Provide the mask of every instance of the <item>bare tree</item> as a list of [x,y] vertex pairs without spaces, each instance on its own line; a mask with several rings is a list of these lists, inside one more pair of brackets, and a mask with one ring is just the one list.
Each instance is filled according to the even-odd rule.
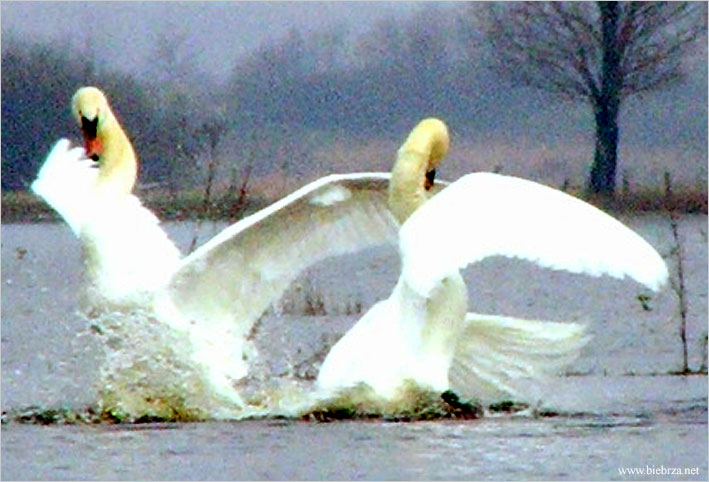
[[662,88],[683,78],[681,63],[683,54],[706,29],[706,4],[702,2],[602,2],[512,2],[503,4],[491,4],[487,10],[486,29],[498,70],[513,82],[559,94],[569,99],[588,101],[593,109],[596,127],[595,157],[590,173],[588,187],[594,193],[610,194],[614,193],[619,132],[618,117],[622,100],[632,95]]
[[202,201],[201,214],[195,227],[194,235],[188,250],[190,253],[195,249],[203,217],[210,215],[213,191],[216,176],[220,166],[220,161],[217,155],[219,145],[229,129],[224,108],[217,108],[213,114],[202,123],[191,135],[197,139],[198,149],[192,154],[195,161],[206,150],[206,178],[204,184],[204,195]]

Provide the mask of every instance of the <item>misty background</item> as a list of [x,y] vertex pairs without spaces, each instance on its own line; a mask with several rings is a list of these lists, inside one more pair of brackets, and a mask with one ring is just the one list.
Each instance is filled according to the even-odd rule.
[[[216,189],[229,190],[248,182],[249,191],[275,197],[328,173],[362,171],[390,171],[397,149],[412,127],[424,116],[438,116],[449,124],[452,140],[450,157],[440,168],[440,177],[452,180],[470,171],[497,170],[554,185],[584,185],[593,156],[594,128],[591,107],[539,91],[511,86],[490,69],[492,54],[482,31],[479,3],[392,2],[221,3],[175,2],[66,2],[2,3],[2,190],[27,189],[52,144],[61,137],[81,138],[68,109],[72,94],[82,84],[102,87],[133,142],[141,162],[140,182],[143,188],[162,187],[173,190],[202,186],[210,166],[217,168]],[[665,171],[671,174],[674,185],[706,192],[707,178],[707,54],[705,37],[682,60],[687,79],[662,91],[632,97],[623,103],[620,119],[618,183],[634,188],[662,186]]]

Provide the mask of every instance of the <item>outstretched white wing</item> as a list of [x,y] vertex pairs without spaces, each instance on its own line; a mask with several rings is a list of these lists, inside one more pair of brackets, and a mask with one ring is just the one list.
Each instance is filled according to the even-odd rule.
[[108,303],[111,307],[144,302],[144,296],[163,286],[176,268],[180,255],[178,250],[159,225],[159,221],[152,212],[143,206],[138,198],[132,195],[114,196],[97,189],[98,164],[87,158],[83,147],[72,147],[67,139],[60,139],[51,150],[31,187],[34,192],[45,200],[68,224],[76,236],[82,239],[86,256],[91,305],[96,306]]
[[668,278],[667,268],[661,257],[647,241],[615,219],[589,204],[562,192],[528,180],[490,173],[474,173],[462,177],[416,211],[401,228],[400,237],[403,276],[414,289],[425,296],[444,278],[469,264],[494,255],[522,258],[546,267],[597,276],[605,274],[618,278],[628,276],[656,291]]
[[237,323],[241,334],[248,332],[255,321],[273,302],[277,300],[300,271],[319,260],[363,249],[369,246],[396,242],[398,226],[386,206],[389,173],[357,173],[342,175],[333,175],[319,179],[266,208],[232,225],[183,260],[167,289],[172,302],[182,316],[199,323],[231,321]]
[[95,185],[98,174],[97,164],[85,156],[84,147],[76,147],[72,148],[69,139],[61,139],[54,145],[31,187],[32,191],[41,197],[64,218],[77,237],[88,217],[92,216],[95,210],[94,205]]

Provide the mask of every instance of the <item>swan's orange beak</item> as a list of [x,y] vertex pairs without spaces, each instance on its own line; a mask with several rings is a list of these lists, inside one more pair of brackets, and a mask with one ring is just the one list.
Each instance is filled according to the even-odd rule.
[[90,139],[85,136],[85,148],[87,157],[97,162],[99,158],[102,151],[102,146],[100,141],[98,138]]

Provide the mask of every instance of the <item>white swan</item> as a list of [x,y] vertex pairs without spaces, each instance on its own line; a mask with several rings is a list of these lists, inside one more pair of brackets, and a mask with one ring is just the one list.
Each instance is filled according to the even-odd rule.
[[426,119],[416,126],[399,151],[390,182],[389,206],[402,224],[399,234],[399,248],[402,262],[401,275],[390,297],[374,305],[364,316],[327,354],[316,381],[326,395],[365,383],[382,399],[396,400],[407,379],[422,388],[441,392],[453,388],[458,394],[482,398],[516,391],[508,383],[517,376],[535,376],[574,358],[587,341],[582,325],[528,320],[468,313],[468,292],[459,272],[466,265],[494,255],[522,258],[546,267],[597,276],[604,274],[619,278],[629,276],[656,291],[667,279],[668,273],[663,259],[644,239],[601,210],[559,191],[527,180],[489,173],[475,173],[464,176],[430,199],[425,188],[431,183],[433,170],[447,152],[449,141],[446,125],[437,119]]
[[249,364],[243,360],[244,348],[240,343],[258,318],[283,292],[302,269],[319,260],[387,242],[395,242],[398,226],[388,209],[386,199],[389,173],[360,173],[327,176],[309,184],[270,206],[228,227],[188,256],[183,257],[159,225],[159,221],[131,192],[136,179],[137,165],[135,154],[128,138],[111,110],[104,94],[94,86],[78,89],[72,100],[72,111],[84,134],[86,148],[71,148],[68,140],[60,140],[51,151],[31,188],[58,212],[80,239],[85,253],[85,268],[88,279],[87,297],[90,309],[117,310],[136,308],[146,310],[162,321],[187,332],[197,347],[195,351],[214,372],[212,381],[227,392],[233,391],[232,382],[247,374]]

